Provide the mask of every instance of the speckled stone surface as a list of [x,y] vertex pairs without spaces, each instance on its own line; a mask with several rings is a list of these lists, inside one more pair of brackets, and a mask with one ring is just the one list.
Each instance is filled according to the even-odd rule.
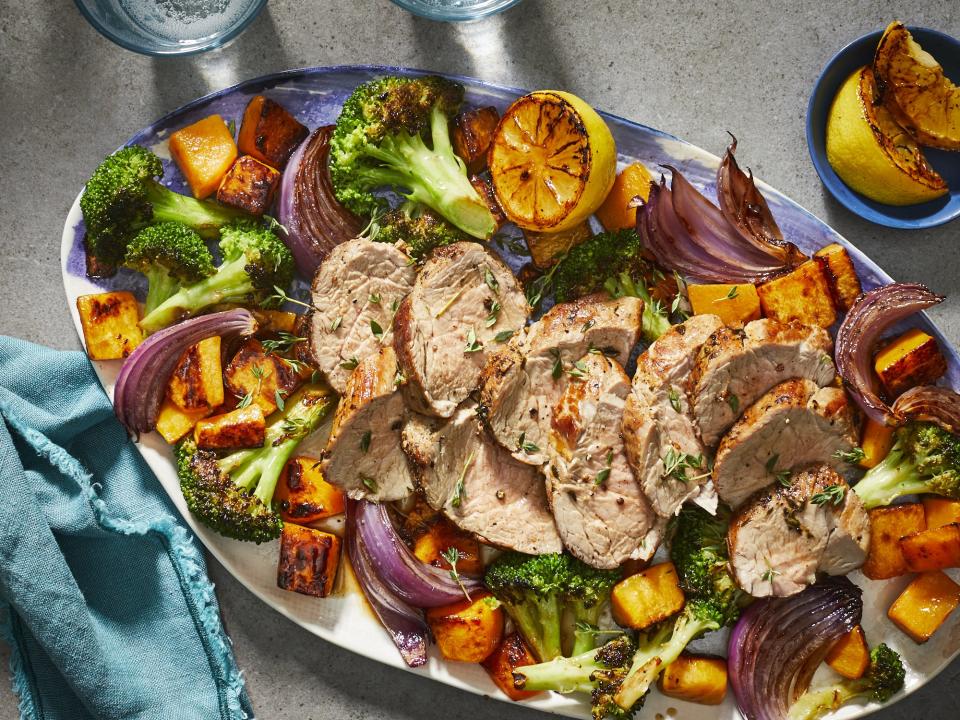
[[[809,160],[804,137],[804,118],[809,91],[826,60],[850,39],[883,26],[900,12],[905,20],[960,36],[960,17],[954,1],[920,0],[910,4],[863,0],[774,2],[681,0],[616,1],[528,0],[501,16],[462,26],[433,23],[410,16],[385,0],[273,0],[248,30],[227,48],[194,58],[158,60],[129,54],[96,34],[67,0],[22,3],[0,0],[0,100],[4,113],[0,129],[0,332],[63,348],[80,347],[64,305],[58,258],[63,218],[79,188],[98,161],[139,128],[193,98],[247,78],[292,67],[352,63],[396,64],[460,73],[514,86],[563,88],[579,94],[601,108],[668,131],[716,153],[723,151],[727,128],[738,134],[741,158],[758,175],[834,226],[898,279],[920,280],[951,297],[931,313],[955,345],[960,343],[960,224],[919,232],[890,231],[859,220],[833,201],[822,187]],[[211,571],[258,717],[271,720],[487,718],[535,718],[535,712],[480,698],[380,665],[312,637],[266,607],[211,560]],[[960,660],[922,690],[874,717],[886,720],[945,720],[960,717]],[[0,718],[17,718],[16,700],[9,688],[6,647],[0,647]]]

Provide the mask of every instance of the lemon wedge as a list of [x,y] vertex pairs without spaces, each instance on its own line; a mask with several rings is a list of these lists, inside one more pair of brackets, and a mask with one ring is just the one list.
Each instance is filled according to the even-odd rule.
[[916,42],[901,22],[894,22],[889,25],[882,36],[874,58],[874,70],[882,100],[896,120],[922,144],[945,149],[960,150],[960,88],[947,79],[940,64]]
[[826,152],[829,163],[845,183],[854,190],[875,201],[892,205],[910,205],[938,198],[947,192],[946,183],[929,165],[916,142],[896,121],[887,108],[879,102],[873,71],[870,67],[863,67],[852,74],[842,85],[831,106],[826,129]]
[[540,232],[559,232],[576,226],[597,210],[612,187],[616,171],[616,148],[611,132],[599,114],[581,98],[566,92],[545,90],[528,94],[515,101],[504,114],[495,133],[489,153],[489,164],[494,190],[507,218],[522,229]]

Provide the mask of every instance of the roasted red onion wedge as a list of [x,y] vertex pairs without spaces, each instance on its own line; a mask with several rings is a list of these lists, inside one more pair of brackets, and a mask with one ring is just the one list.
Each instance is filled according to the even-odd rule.
[[424,563],[413,554],[396,531],[385,504],[358,500],[353,506],[357,532],[360,536],[378,575],[395,594],[409,604],[421,608],[442,606],[464,599],[464,595],[482,590],[482,585],[477,579],[461,575],[459,584],[452,576],[449,571]]
[[731,133],[732,142],[728,147],[717,173],[717,196],[723,216],[742,238],[768,257],[773,258],[781,265],[792,267],[798,265],[808,258],[793,244],[785,241],[765,199],[756,186],[752,173],[744,173],[735,159],[737,140]]
[[388,587],[380,577],[357,528],[357,502],[348,499],[346,533],[347,551],[353,571],[364,594],[378,618],[387,630],[405,662],[412,668],[424,665],[427,659],[426,650],[428,634],[428,628],[421,612],[408,604]]
[[945,297],[935,294],[923,285],[915,283],[892,283],[875,289],[860,296],[848,312],[837,334],[835,349],[836,365],[846,387],[867,416],[876,422],[889,425],[897,425],[901,422],[877,391],[878,382],[873,371],[873,353],[876,342],[891,325],[917,312],[942,302]]
[[294,256],[298,270],[306,279],[312,279],[318,266],[334,246],[356,237],[363,227],[363,223],[336,200],[330,179],[328,165],[329,141],[335,126],[322,126],[301,144],[291,157],[283,176],[278,204],[278,220],[286,230],[286,241]]
[[863,606],[860,589],[845,577],[838,577],[820,582],[791,597],[758,600],[746,609],[732,630],[728,643],[728,665],[730,681],[738,707],[745,720],[784,720],[793,702],[806,691],[815,672],[835,642],[860,622]]
[[116,415],[131,435],[138,439],[140,434],[154,429],[170,377],[183,352],[189,347],[207,338],[218,335],[227,342],[238,336],[252,335],[257,330],[257,321],[247,309],[235,309],[189,319],[152,334],[127,357],[123,364],[114,389],[114,407]]
[[903,421],[914,420],[933,422],[948,432],[960,435],[960,394],[950,388],[929,385],[911,388],[898,397],[892,407],[892,414]]

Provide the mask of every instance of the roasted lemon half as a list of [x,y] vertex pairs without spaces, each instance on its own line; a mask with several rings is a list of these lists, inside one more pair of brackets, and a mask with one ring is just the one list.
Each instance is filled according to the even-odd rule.
[[826,126],[826,147],[827,159],[840,178],[852,189],[878,202],[903,206],[928,201],[944,195],[947,191],[946,183],[928,164],[922,152],[910,134],[898,124],[886,107],[880,103],[872,69],[864,66],[852,74],[841,87],[831,107]]
[[921,144],[952,150],[960,150],[960,89],[946,77],[940,64],[916,42],[901,22],[894,22],[889,25],[882,36],[874,58],[874,70],[883,102],[899,123],[911,133]]
[[601,204],[612,187],[616,170],[616,150],[612,134],[603,119],[583,100],[569,93],[558,91],[537,91],[521,97],[510,106],[501,119],[489,151],[489,164],[494,190],[507,218],[522,229],[541,232],[558,232],[576,226],[592,214]]

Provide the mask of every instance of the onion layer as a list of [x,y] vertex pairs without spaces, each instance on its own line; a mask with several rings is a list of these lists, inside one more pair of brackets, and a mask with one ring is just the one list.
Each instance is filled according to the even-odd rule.
[[376,614],[388,632],[407,665],[411,667],[419,667],[426,663],[427,657],[426,651],[428,628],[421,612],[405,602],[390,589],[378,575],[357,526],[357,501],[348,500],[346,534],[347,551],[353,571],[364,594]]
[[944,297],[933,293],[923,285],[915,283],[892,283],[875,289],[860,296],[848,312],[837,334],[835,356],[837,368],[847,388],[868,417],[881,424],[898,425],[900,421],[877,391],[877,380],[872,369],[874,345],[887,328],[900,320],[943,301]]
[[786,242],[763,196],[756,187],[752,173],[744,173],[734,157],[738,140],[731,134],[732,142],[728,147],[717,173],[717,195],[721,211],[731,226],[736,229],[742,238],[766,255],[777,259],[783,265],[794,267],[806,260],[806,256],[792,243]]
[[770,598],[756,601],[743,613],[731,633],[728,643],[728,664],[730,681],[739,709],[745,720],[784,720],[793,702],[807,690],[814,673],[836,641],[860,622],[862,614],[861,590],[844,576],[823,581],[794,596],[786,598]]
[[366,501],[357,501],[355,511],[357,530],[379,576],[395,594],[415,607],[425,608],[446,605],[463,599],[465,594],[480,590],[482,586],[479,580],[461,575],[462,586],[451,577],[449,571],[424,563],[413,554],[396,531],[385,505]]
[[926,421],[935,423],[948,432],[955,434],[960,434],[960,394],[948,388],[929,385],[911,388],[897,398],[893,405],[892,411],[895,416],[903,421],[912,420]]
[[189,347],[207,338],[217,335],[228,341],[238,336],[254,334],[258,326],[253,315],[246,309],[236,309],[192,318],[152,334],[126,358],[119,374],[114,391],[114,407],[116,416],[134,437],[154,429],[169,379],[183,352]]
[[[661,264],[692,278],[714,283],[745,283],[762,282],[783,274],[804,257],[793,245],[774,238],[780,234],[762,197],[750,178],[743,176],[749,187],[742,189],[739,180],[736,187],[743,192],[742,204],[761,203],[743,222],[743,227],[735,226],[724,212],[696,190],[676,168],[666,166],[672,173],[671,187],[667,188],[666,181],[662,176],[659,184],[652,184],[649,199],[639,208],[637,216],[637,230],[644,245]],[[772,229],[763,220],[768,215]],[[764,239],[758,239],[754,233],[760,233]]]
[[283,175],[278,203],[278,220],[286,230],[286,241],[292,252],[299,272],[307,279],[312,279],[319,265],[334,246],[357,237],[364,224],[338,202],[334,194],[328,167],[329,143],[335,126],[323,126],[314,131],[312,135],[300,145],[291,157]]

